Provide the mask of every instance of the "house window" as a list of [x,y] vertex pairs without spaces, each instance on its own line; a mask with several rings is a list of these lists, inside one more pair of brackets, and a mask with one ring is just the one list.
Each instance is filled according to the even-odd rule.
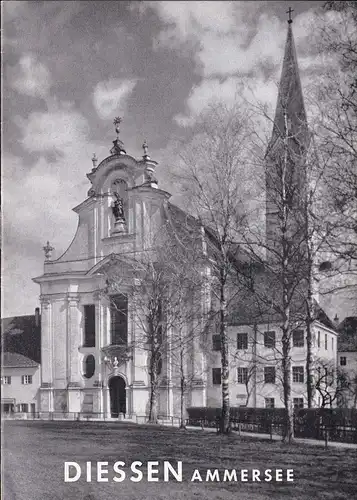
[[127,296],[121,294],[111,298],[111,344],[114,345],[127,344],[128,324],[128,301]]
[[304,408],[304,402],[303,398],[293,398],[293,403],[294,409],[300,409]]
[[347,365],[347,361],[345,356],[341,356],[340,359],[340,364],[341,366],[345,366]]
[[246,367],[238,367],[237,372],[237,382],[240,384],[247,384],[248,380],[248,368]]
[[275,407],[275,402],[274,398],[265,398],[265,408],[269,408],[270,409]]
[[24,404],[22,403],[17,405],[17,408],[19,412],[23,412],[27,413],[28,411],[28,404]]
[[90,378],[94,375],[95,371],[95,359],[93,355],[91,354],[84,358],[83,369],[83,373],[84,377],[89,379]]
[[325,350],[329,349],[328,348],[328,337],[326,333],[325,335]]
[[213,385],[220,385],[221,383],[221,368],[213,368],[212,371],[212,377]]
[[23,375],[22,378],[22,384],[27,385],[32,384],[32,376],[30,375]]
[[2,384],[5,385],[11,385],[11,376],[3,376],[1,380],[2,380]]
[[320,331],[318,331],[317,345],[319,349],[320,347],[320,340],[321,334],[320,336]]
[[332,344],[332,350],[334,350],[334,338],[333,337],[331,338]]
[[319,271],[324,272],[332,269],[332,263],[329,261],[323,261],[325,262],[321,262],[319,266]]
[[264,346],[268,348],[275,348],[275,331],[268,331],[264,332]]
[[264,382],[266,383],[270,383],[274,384],[275,382],[275,367],[273,366],[266,366],[268,367],[264,367]]
[[304,347],[304,331],[299,329],[293,331],[293,347]]
[[296,383],[303,383],[304,381],[304,367],[302,366],[295,366],[292,368],[293,382]]
[[212,349],[215,351],[220,351],[221,349],[221,338],[219,334],[216,334],[212,336]]
[[95,347],[95,304],[84,305],[84,347]]
[[248,334],[246,333],[238,333],[237,336],[237,349],[240,350],[244,350],[248,349]]

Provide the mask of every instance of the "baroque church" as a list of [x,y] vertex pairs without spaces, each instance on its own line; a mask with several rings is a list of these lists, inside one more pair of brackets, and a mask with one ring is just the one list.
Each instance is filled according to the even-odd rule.
[[[124,290],[110,301],[99,292],[103,284],[102,270],[111,263],[114,254],[125,265],[127,255],[139,254],[150,246],[153,228],[172,223],[184,213],[170,202],[170,193],[160,189],[155,174],[156,162],[151,159],[145,142],[143,158],[137,159],[127,154],[119,137],[120,119],[115,119],[117,135],[109,156],[99,163],[94,154],[92,171],[87,174],[90,185],[87,198],[74,208],[79,220],[76,234],[68,249],[56,260],[51,260],[52,248],[48,243],[45,249],[44,273],[33,280],[40,285],[41,313],[41,378],[39,412],[78,412],[109,417],[147,415],[150,395],[148,368],[148,352],[134,342],[139,334],[138,325],[129,313],[130,305]],[[259,353],[248,352],[249,338],[262,335],[261,351],[268,351],[279,336],[279,327],[262,318],[259,332],[251,325],[248,317],[236,322],[232,320],[228,328],[236,348],[242,352],[239,363],[231,372],[230,396],[232,406],[242,404],[261,407],[284,406],[273,375],[274,358],[266,355],[267,366],[262,367],[261,377],[255,372],[251,392],[247,388],[248,377],[253,355],[256,360]],[[266,158],[267,192],[273,190],[276,183],[271,173],[271,165],[277,160],[282,129],[300,137],[295,153],[302,159],[308,147],[309,137],[291,22],[289,24],[273,132]],[[211,341],[212,355],[206,356],[197,342],[191,347],[194,365],[202,364],[201,374],[190,387],[186,406],[221,406],[221,382],[219,349],[213,332]],[[337,335],[333,325],[323,313],[314,324],[314,353],[334,363],[337,358]],[[178,393],[169,360],[162,365],[162,381],[159,385],[159,415],[180,416]],[[300,331],[294,342],[292,356],[294,405],[304,406],[306,388],[304,374],[306,347]],[[273,240],[278,218],[277,208],[267,196],[266,221],[267,240]],[[300,193],[307,187],[303,164],[295,162],[296,170],[290,172],[291,182],[299,185]],[[131,346],[130,355],[123,356],[122,344]]]

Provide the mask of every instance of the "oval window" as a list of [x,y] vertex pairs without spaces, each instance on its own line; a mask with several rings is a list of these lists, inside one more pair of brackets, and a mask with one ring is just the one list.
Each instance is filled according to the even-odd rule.
[[95,369],[95,360],[94,356],[90,354],[84,359],[84,368],[83,373],[84,371],[84,377],[89,378],[90,378],[94,375]]

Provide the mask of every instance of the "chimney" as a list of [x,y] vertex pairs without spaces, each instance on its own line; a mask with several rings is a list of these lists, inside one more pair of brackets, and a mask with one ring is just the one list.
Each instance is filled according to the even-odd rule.
[[36,328],[40,327],[40,309],[41,308],[37,307],[35,309],[35,326]]

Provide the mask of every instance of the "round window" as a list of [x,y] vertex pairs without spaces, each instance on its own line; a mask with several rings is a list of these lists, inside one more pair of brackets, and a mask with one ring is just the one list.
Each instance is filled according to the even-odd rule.
[[92,377],[94,375],[95,369],[95,359],[93,355],[91,354],[84,358],[84,364],[83,369],[84,377],[88,378],[88,379]]

